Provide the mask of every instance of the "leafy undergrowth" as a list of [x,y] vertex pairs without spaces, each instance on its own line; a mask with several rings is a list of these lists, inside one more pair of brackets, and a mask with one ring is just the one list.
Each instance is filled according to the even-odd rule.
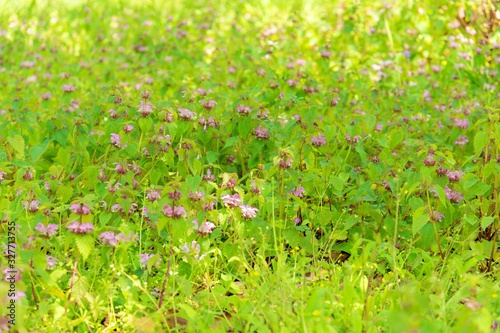
[[[34,1],[29,4],[4,3],[0,15],[0,179],[2,232],[5,251],[1,261],[0,332],[9,330],[9,304],[16,304],[14,331],[25,332],[437,332],[496,332],[500,316],[499,253],[500,96],[498,82],[500,63],[500,11],[487,1],[469,1],[465,4],[442,1],[399,1],[390,5],[377,1],[358,4],[324,1],[215,1],[209,6],[196,1],[133,3],[111,1],[45,5]],[[15,283],[11,285],[9,268],[15,262]]]

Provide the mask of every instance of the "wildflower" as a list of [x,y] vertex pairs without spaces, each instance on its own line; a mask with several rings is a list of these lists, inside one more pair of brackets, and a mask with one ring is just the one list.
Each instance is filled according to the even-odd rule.
[[204,196],[204,192],[197,191],[193,193],[194,192],[190,191],[189,197],[191,201],[197,202],[202,200]]
[[258,118],[262,120],[264,120],[268,118],[270,112],[268,111],[270,110],[264,109],[263,110],[259,110],[258,114],[257,115]]
[[225,195],[221,196],[221,198],[224,202],[225,205],[232,208],[240,206],[242,203],[240,196],[237,192],[236,194],[232,195]]
[[200,256],[200,252],[201,250],[200,246],[196,241],[192,241],[191,244],[186,243],[181,247],[181,251],[186,254],[189,255],[198,260],[202,260],[206,255],[206,254]]
[[212,233],[213,231],[216,227],[212,222],[208,221],[204,222],[200,225],[198,225],[198,221],[195,219],[193,222],[194,228],[202,235],[206,235]]
[[159,200],[160,198],[161,191],[155,190],[151,190],[147,192],[147,200],[151,201],[152,202]]
[[143,117],[149,116],[153,111],[154,106],[153,105],[153,104],[142,99],[138,107],[141,115]]
[[217,202],[216,200],[211,200],[213,201],[206,202],[204,203],[203,208],[204,211],[210,211],[214,210]]
[[299,217],[295,217],[294,220],[294,225],[298,226],[302,224],[302,219]]
[[126,170],[125,169],[122,165],[117,162],[113,163],[115,164],[115,168],[114,170],[119,174],[126,174]]
[[469,141],[466,135],[461,135],[455,140],[454,144],[458,146],[462,146],[466,145]]
[[441,222],[441,221],[445,216],[445,215],[435,210],[431,212],[430,216],[430,220],[434,222]]
[[97,237],[101,239],[103,244],[107,244],[113,247],[117,246],[118,240],[114,232],[107,231],[102,233]]
[[34,178],[34,174],[33,176],[34,170],[29,169],[31,170],[27,170],[23,175],[23,179],[28,180],[33,180]]
[[289,159],[280,159],[279,163],[279,167],[284,168],[282,169],[287,169],[291,168],[293,160],[292,158],[287,158]]
[[113,212],[118,212],[122,213],[124,212],[123,209],[120,204],[115,204],[111,206],[110,211]]
[[213,100],[206,101],[204,100],[200,100],[199,103],[201,103],[203,105],[204,109],[208,110],[208,111],[214,108],[217,104],[217,102]]
[[121,146],[121,138],[119,134],[113,133],[111,135],[111,142],[115,147],[120,148]]
[[179,117],[184,120],[189,121],[193,119],[196,114],[196,113],[191,111],[191,110],[183,108],[180,108],[178,109],[179,113]]
[[300,198],[302,198],[304,193],[305,193],[305,188],[304,190],[303,186],[300,185],[296,187],[290,192],[291,194]]
[[25,209],[31,212],[35,212],[39,210],[39,206],[40,202],[39,200],[32,200],[30,201],[24,201],[23,203],[24,209]]
[[227,188],[231,189],[235,187],[237,182],[236,178],[233,177],[230,179],[224,184],[223,185]]
[[207,181],[212,181],[214,180],[214,176],[211,172],[211,169],[207,169],[206,173],[207,174],[203,175],[203,179]]
[[80,215],[89,215],[90,213],[90,208],[84,204],[78,203],[75,203],[71,204],[69,209],[74,213]]
[[424,165],[429,166],[434,166],[436,163],[435,159],[434,161],[434,156],[433,154],[429,154],[425,160],[424,161]]
[[320,56],[323,58],[327,59],[331,57],[331,52],[326,50],[324,50],[320,52]]
[[2,171],[0,171],[0,183],[6,179],[4,177],[7,173],[3,171]]
[[469,124],[467,119],[465,119],[455,118],[453,121],[454,126],[455,126],[462,129],[467,129]]
[[118,115],[115,109],[110,109],[109,111],[110,117],[114,119],[118,119],[120,117],[119,113]]
[[67,93],[73,92],[75,88],[74,85],[70,84],[66,84],[62,85],[62,90]]
[[313,146],[320,147],[325,145],[326,143],[326,139],[324,135],[322,134],[320,134],[316,136],[311,136],[311,143]]
[[451,190],[448,186],[445,186],[445,192],[446,198],[452,202],[453,203],[460,203],[464,197],[461,193],[455,190]]
[[260,211],[257,208],[249,206],[250,205],[240,205],[241,212],[243,217],[246,219],[252,219],[256,217],[258,211]]
[[167,204],[163,208],[164,215],[168,217],[179,218],[186,214],[186,212],[183,206],[174,206],[173,208]]
[[54,269],[57,264],[57,259],[49,255],[46,255],[46,259],[47,265],[46,263],[47,270],[50,270]]
[[441,166],[437,169],[436,170],[436,174],[437,172],[438,176],[443,176],[447,174],[448,172],[448,170],[447,169],[443,169]]
[[464,174],[462,171],[450,171],[448,170],[446,174],[450,182],[457,182],[461,179]]
[[244,115],[248,115],[252,108],[251,106],[247,106],[239,104],[236,109],[238,113]]
[[72,232],[78,234],[88,234],[94,231],[94,226],[93,224],[88,222],[86,223],[80,223],[76,221],[73,221],[68,224],[67,228]]
[[176,189],[177,190],[175,190],[171,192],[169,192],[169,198],[175,201],[179,200],[181,197],[181,192]]
[[[139,254],[139,262],[141,266],[143,269],[147,267],[147,264],[149,260],[155,256],[154,254]],[[155,266],[156,266],[160,264],[161,262],[161,258],[157,258],[159,259],[152,265]]]
[[42,236],[49,238],[56,235],[57,233],[58,225],[54,224],[48,224],[46,227],[43,223],[39,222],[36,226],[35,229],[42,234]]
[[269,139],[270,135],[269,136],[269,131],[265,128],[263,126],[259,125],[254,129],[253,133],[256,138],[264,140]]
[[134,127],[132,125],[128,124],[123,127],[123,131],[126,133],[130,133],[133,129]]
[[47,100],[51,99],[52,98],[52,94],[48,93],[42,93],[41,95],[41,99],[46,101]]

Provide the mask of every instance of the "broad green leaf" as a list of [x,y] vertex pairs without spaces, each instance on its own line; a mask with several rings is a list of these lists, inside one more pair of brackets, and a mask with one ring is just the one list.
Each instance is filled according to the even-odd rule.
[[77,235],[75,238],[77,248],[84,260],[86,260],[94,248],[94,239],[92,235]]
[[429,216],[426,211],[426,207],[421,207],[414,212],[413,216],[412,231],[413,235],[416,235],[424,225],[428,222],[429,222]]
[[8,142],[10,143],[17,153],[17,156],[20,158],[24,158],[24,153],[25,143],[23,137],[17,134],[13,136],[8,138]]
[[481,226],[482,230],[485,230],[487,228],[494,222],[495,218],[490,216],[486,216],[488,217],[483,217],[481,220]]
[[481,131],[477,133],[474,138],[474,151],[477,156],[479,156],[484,148],[486,147],[488,136],[486,132],[482,131]]

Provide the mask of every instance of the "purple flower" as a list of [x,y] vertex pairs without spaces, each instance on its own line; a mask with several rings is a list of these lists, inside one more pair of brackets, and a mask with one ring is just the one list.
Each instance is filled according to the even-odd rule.
[[424,161],[424,165],[429,166],[434,166],[436,163],[435,159],[434,161],[434,156],[433,154],[429,154],[425,160]]
[[304,190],[303,186],[299,185],[300,186],[296,187],[290,192],[291,194],[300,198],[302,198],[305,192],[305,188]]
[[90,213],[90,208],[84,204],[80,203],[75,203],[71,204],[69,209],[74,213],[80,215],[89,215]]
[[216,226],[211,222],[208,221],[204,222],[200,225],[198,225],[198,221],[195,219],[193,222],[194,228],[202,235],[206,235],[212,233]]
[[121,138],[119,134],[113,133],[111,135],[111,142],[115,147],[120,148],[121,146]]
[[216,200],[211,200],[213,201],[206,202],[204,203],[203,208],[204,211],[210,211],[214,210],[217,202]]
[[240,196],[237,192],[236,194],[232,195],[225,195],[221,196],[221,198],[223,201],[225,205],[232,208],[240,206],[242,203]]
[[447,174],[448,172],[448,170],[447,169],[443,169],[440,165],[440,167],[436,169],[436,174],[437,172],[438,176],[443,176]]
[[430,216],[430,220],[434,222],[441,222],[441,221],[445,216],[445,215],[435,210],[431,212]]
[[206,110],[210,110],[214,108],[217,104],[216,101],[212,100],[207,101],[203,100],[200,100],[199,103],[201,103]]
[[[153,255],[155,254],[139,254],[139,262],[142,268],[146,268],[147,266],[148,260],[155,256]],[[160,264],[161,262],[161,258],[158,258],[157,262],[152,265],[155,266],[156,266]]]
[[49,255],[46,255],[46,264],[47,270],[51,270],[54,269],[57,264],[57,259]]
[[462,146],[466,145],[469,141],[466,135],[461,135],[455,140],[454,144],[458,146]]
[[189,197],[191,201],[197,202],[202,200],[204,196],[204,192],[198,191],[194,192],[190,191]]
[[240,205],[241,212],[243,217],[246,219],[252,219],[256,217],[257,213],[259,211],[257,208],[249,206],[250,205]]
[[457,182],[461,179],[464,174],[462,171],[447,171],[447,173],[446,174],[450,182]]
[[124,211],[120,204],[117,203],[117,204],[112,205],[110,209],[111,212],[118,212],[123,213]]
[[186,254],[189,255],[198,260],[202,260],[205,256],[205,254],[200,256],[200,252],[201,250],[200,246],[196,241],[192,241],[191,244],[186,243],[181,247],[181,251]]
[[147,192],[147,199],[152,202],[159,200],[160,198],[161,191],[157,190],[151,190]]
[[75,88],[74,85],[70,84],[65,84],[63,85],[62,86],[62,90],[67,93],[72,92],[73,92]]
[[293,160],[292,158],[287,158],[289,159],[280,159],[279,163],[279,167],[284,168],[282,169],[287,169],[291,168]]
[[179,218],[186,214],[186,211],[183,206],[174,206],[173,208],[168,205],[168,204],[163,207],[163,211],[165,216],[175,218]]
[[244,115],[248,115],[252,108],[251,106],[239,105],[241,104],[239,104],[236,109],[238,113]]
[[264,127],[260,125],[254,129],[253,133],[256,138],[264,140],[269,139],[270,135],[269,136],[269,131]]
[[48,224],[46,227],[43,223],[39,222],[35,228],[36,230],[42,234],[42,236],[46,237],[48,238],[56,235],[57,233],[58,225],[54,224]]
[[23,204],[24,208],[29,211],[31,212],[35,212],[39,210],[39,204],[40,204],[39,200],[32,200],[30,201],[24,201]]
[[175,218],[179,218],[186,214],[186,211],[184,207],[182,206],[174,206],[173,213],[173,217]]
[[455,126],[462,129],[467,129],[469,124],[467,119],[465,119],[455,118],[453,121],[454,126]]
[[451,201],[450,202],[454,203],[458,203],[461,202],[464,197],[461,193],[455,190],[451,190],[448,186],[445,186],[445,194],[447,199]]
[[139,109],[139,111],[142,117],[146,117],[150,115],[153,111],[154,106],[153,105],[153,104],[142,99],[138,107]]
[[326,139],[324,135],[322,134],[320,134],[316,136],[311,136],[311,143],[313,146],[320,147],[325,145],[326,143]]
[[188,109],[182,108],[180,108],[178,109],[179,113],[179,118],[183,119],[184,120],[189,121],[193,119],[196,115],[196,113]]
[[48,100],[52,98],[52,94],[50,93],[42,93],[41,96],[42,100]]
[[94,227],[92,223],[80,223],[76,221],[71,221],[67,226],[68,230],[69,230],[74,233],[79,234],[87,234],[91,233],[94,229]]
[[115,233],[108,231],[105,232],[101,233],[98,237],[101,239],[103,244],[108,244],[113,247],[117,246],[118,240],[115,234]]
[[175,190],[171,192],[169,192],[169,198],[175,201],[179,200],[181,196],[181,192],[176,189],[177,190]]
[[4,177],[7,173],[3,171],[0,171],[0,183],[4,180],[6,179]]
[[203,175],[203,179],[207,181],[212,181],[214,180],[214,176],[211,171],[211,169],[207,169],[206,173],[207,174]]
[[124,126],[123,129],[125,133],[130,133],[133,129],[134,127],[132,125],[128,124]]

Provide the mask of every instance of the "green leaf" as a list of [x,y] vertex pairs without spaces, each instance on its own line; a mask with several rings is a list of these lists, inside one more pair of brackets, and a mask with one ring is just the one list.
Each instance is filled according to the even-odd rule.
[[433,187],[436,193],[437,194],[440,201],[445,207],[446,205],[446,197],[444,189],[440,186],[436,184],[436,185]]
[[81,236],[79,235],[75,237],[76,243],[77,248],[84,260],[86,260],[94,248],[94,238],[90,235],[83,235]]
[[190,176],[186,177],[186,182],[188,189],[188,190],[193,191],[193,192],[197,190],[202,180],[202,177],[198,175],[194,175],[196,176]]
[[414,212],[413,216],[412,231],[413,235],[414,235],[419,232],[422,227],[429,221],[429,216],[426,211],[425,207],[421,207]]
[[28,153],[30,157],[33,162],[37,161],[43,154],[45,152],[50,141],[51,140],[45,140],[43,144],[41,145],[35,146],[30,148],[29,153]]
[[66,203],[71,199],[73,192],[72,188],[64,185],[59,185],[56,192],[56,196],[61,199],[62,203]]
[[24,157],[24,153],[25,143],[23,137],[17,134],[13,136],[8,138],[8,141],[12,146],[18,154],[19,159]]
[[481,131],[477,133],[474,138],[474,151],[477,156],[479,156],[484,148],[486,147],[488,136],[486,132],[482,131]]
[[68,151],[65,149],[61,147],[58,152],[56,158],[56,159],[62,166],[67,167],[69,163],[70,159],[70,155]]
[[228,138],[226,141],[224,148],[226,148],[234,146],[234,145],[239,139],[239,137],[238,136],[235,136]]
[[484,231],[487,228],[494,222],[495,218],[490,216],[486,216],[488,217],[483,217],[481,220],[481,226]]
[[[207,162],[210,164],[214,164],[217,160],[219,156],[219,152],[208,151],[206,155]],[[227,146],[227,141],[226,144]]]

